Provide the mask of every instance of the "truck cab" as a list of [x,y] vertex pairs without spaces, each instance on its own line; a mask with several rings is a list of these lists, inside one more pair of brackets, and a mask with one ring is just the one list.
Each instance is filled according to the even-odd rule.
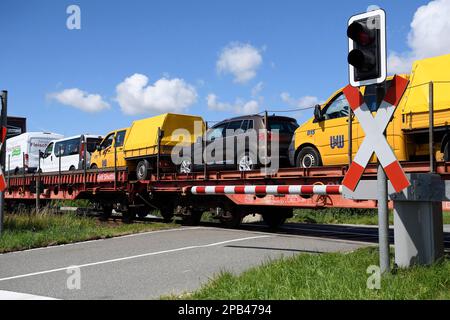
[[[449,127],[450,111],[450,54],[414,61],[410,75],[399,75],[409,81],[405,91],[386,130],[387,140],[399,161],[427,161],[431,158],[439,161],[450,161],[450,131]],[[345,165],[349,163],[349,105],[342,88],[331,95],[323,105],[316,105],[314,112],[314,116],[296,130],[293,146],[290,151],[290,157],[291,163],[299,167],[306,167],[336,165]],[[360,88],[364,100],[374,115],[377,111],[381,101],[377,101],[377,90],[384,90],[378,95],[384,97],[384,93],[391,85],[393,77],[388,77],[384,88],[374,85]],[[353,159],[364,138],[365,134],[356,117],[352,117],[352,157]],[[377,157],[373,156],[370,162],[375,162]]]
[[[115,130],[108,133],[105,137],[97,146],[96,151],[92,154],[90,164],[91,169],[114,167],[115,163],[117,167],[122,167],[126,165],[124,157],[124,152],[123,148],[125,139],[127,135],[128,128],[124,128]],[[116,155],[116,160],[114,159]]]
[[[321,105],[316,105],[314,111],[314,116],[296,130],[294,141],[294,148],[291,149],[290,160],[292,165],[305,168],[317,166],[341,165],[349,163],[349,117],[350,107],[342,88],[335,92]],[[404,146],[403,136],[401,132],[401,111],[399,107],[395,113],[393,119],[386,130],[388,143],[390,144],[399,160],[406,160],[406,154]],[[377,90],[381,90],[381,97],[390,86],[393,77],[388,77],[385,88],[374,86],[361,87],[360,90],[369,109],[375,114],[382,101],[377,101]],[[353,159],[365,136],[365,134],[356,117],[352,115],[352,157]],[[374,156],[371,161],[376,161]],[[409,77],[405,75],[401,76],[405,78]]]

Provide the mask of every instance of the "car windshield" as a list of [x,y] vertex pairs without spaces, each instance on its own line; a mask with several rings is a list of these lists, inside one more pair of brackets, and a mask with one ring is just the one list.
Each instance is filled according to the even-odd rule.
[[269,130],[278,130],[280,134],[281,133],[286,134],[293,134],[298,127],[298,125],[295,120],[281,119],[270,119],[269,117]]

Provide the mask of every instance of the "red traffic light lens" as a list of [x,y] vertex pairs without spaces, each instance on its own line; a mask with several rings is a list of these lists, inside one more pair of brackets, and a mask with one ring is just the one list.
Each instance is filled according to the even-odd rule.
[[373,31],[362,24],[362,23],[358,22],[354,22],[348,27],[347,32],[347,36],[359,44],[365,46],[369,44],[374,40],[374,36]]

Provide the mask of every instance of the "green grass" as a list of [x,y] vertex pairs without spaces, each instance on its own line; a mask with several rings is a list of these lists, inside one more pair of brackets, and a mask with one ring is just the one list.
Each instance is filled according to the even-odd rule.
[[416,267],[409,269],[397,270],[395,274],[387,275],[382,278],[380,290],[371,290],[367,288],[367,280],[369,276],[366,272],[369,265],[378,265],[378,253],[377,248],[371,247],[358,250],[352,253],[301,254],[294,257],[268,262],[261,266],[249,270],[238,276],[227,272],[223,272],[194,293],[170,298],[197,299],[245,300],[252,299],[273,300],[304,299],[450,299],[450,261],[447,259],[430,267]]
[[123,235],[155,230],[173,228],[178,226],[176,224],[156,223],[143,223],[125,224],[117,222],[102,222],[95,218],[83,217],[72,214],[57,215],[46,213],[40,213],[38,214],[6,214],[4,222],[4,231],[0,239],[0,253],[46,246],[70,243],[88,240],[106,238]]
[[[377,210],[369,209],[347,209],[331,208],[329,209],[319,209],[315,210],[311,209],[298,209],[294,210],[294,216],[287,221],[289,222],[311,223],[326,224],[353,224],[378,225],[378,219]],[[443,214],[444,224],[450,224],[450,212],[445,211]],[[391,211],[390,216],[390,224],[393,224],[393,214]]]

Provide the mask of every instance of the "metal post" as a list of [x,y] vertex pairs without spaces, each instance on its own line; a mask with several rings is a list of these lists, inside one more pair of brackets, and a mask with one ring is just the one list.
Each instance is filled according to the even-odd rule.
[[8,165],[7,180],[7,187],[9,190],[10,184],[10,161],[11,155],[8,155]]
[[352,133],[352,119],[353,121],[352,115],[352,111],[349,107],[350,111],[349,109],[348,126],[348,156],[349,166],[352,162],[352,154],[353,156],[352,147],[353,138]]
[[[378,165],[377,179],[378,189],[378,217],[379,249],[379,256],[381,273],[390,273],[389,238],[389,222],[388,199],[387,177],[380,162]],[[383,99],[385,94],[385,88],[386,83],[384,82],[377,87],[377,103]],[[384,132],[385,137],[387,132]],[[384,88],[384,90],[380,89]]]
[[38,166],[36,178],[36,214],[38,214],[40,210],[40,164],[41,156],[41,152],[39,149],[38,160]]
[[83,151],[84,149],[83,156],[83,167],[84,173],[83,171],[84,177],[84,190],[86,190],[86,186],[87,170],[87,139],[88,138],[84,137],[84,141],[83,142],[84,146]]
[[378,182],[378,208],[379,230],[379,256],[381,273],[390,272],[389,243],[389,213],[388,209],[387,188],[387,178],[382,166],[379,163],[377,176]]
[[[204,180],[207,180],[207,159],[203,159],[205,158],[204,155],[206,155],[206,133],[208,129],[208,122],[205,122],[205,133],[204,137],[202,134],[202,157],[204,172]],[[194,159],[195,154],[193,154],[192,159]],[[194,163],[192,163],[192,170],[194,166]],[[192,152],[195,152],[195,147],[193,151],[192,149]]]
[[431,80],[431,82],[429,82],[429,150],[430,158],[429,156],[430,162],[430,173],[434,173],[435,171],[434,147],[434,84]]
[[265,133],[265,142],[264,140],[265,146],[265,162],[264,171],[267,176],[267,167],[269,154],[268,153],[268,145],[269,147],[268,140],[268,132],[269,128],[268,117],[268,112],[266,109],[264,115]]
[[58,178],[59,176],[58,181],[59,183],[58,190],[61,190],[61,161],[62,149],[62,145],[59,145],[58,160]]
[[[1,119],[1,126],[3,127],[7,127],[7,91],[2,91],[1,98],[1,111],[0,115]],[[4,192],[0,192],[0,235],[1,237],[3,231],[4,209],[5,205],[4,196]],[[6,151],[5,144],[4,142],[0,151],[0,164],[4,169],[5,167],[5,155]]]
[[114,190],[116,190],[117,186],[117,152],[116,141],[115,139],[114,146]]
[[23,151],[22,155],[23,163],[22,176],[23,180],[22,178],[23,184],[23,194],[25,194],[25,154]]
[[157,152],[157,159],[156,170],[157,168],[156,176],[156,180],[159,180],[160,174],[160,158],[161,154],[160,150],[161,148],[161,144],[162,132],[160,127],[158,127],[157,136],[158,134],[157,147],[158,151]]

